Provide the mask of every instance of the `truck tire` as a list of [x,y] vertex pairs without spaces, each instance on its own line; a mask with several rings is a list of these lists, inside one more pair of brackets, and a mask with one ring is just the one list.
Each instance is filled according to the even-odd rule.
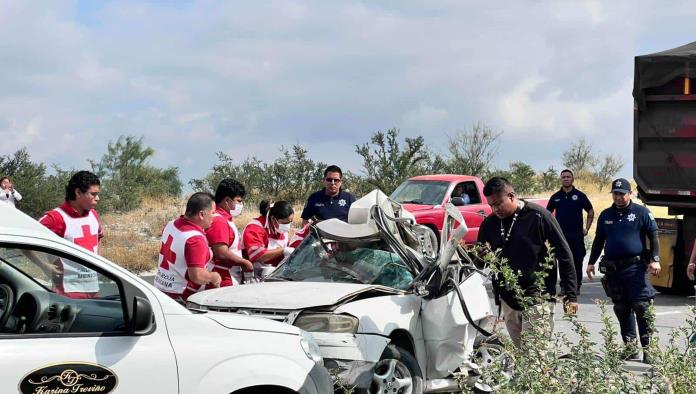
[[391,344],[385,348],[373,371],[372,383],[366,393],[370,394],[383,393],[408,394],[423,394],[424,386],[423,376],[417,361],[409,352],[398,346]]

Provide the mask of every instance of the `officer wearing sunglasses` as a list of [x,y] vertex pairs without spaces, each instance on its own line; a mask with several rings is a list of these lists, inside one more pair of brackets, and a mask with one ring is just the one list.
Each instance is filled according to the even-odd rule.
[[310,195],[301,214],[303,221],[303,226],[311,220],[324,220],[334,218],[347,221],[349,209],[351,205],[356,199],[354,195],[342,189],[342,171],[337,165],[331,165],[325,168],[323,182],[324,188]]

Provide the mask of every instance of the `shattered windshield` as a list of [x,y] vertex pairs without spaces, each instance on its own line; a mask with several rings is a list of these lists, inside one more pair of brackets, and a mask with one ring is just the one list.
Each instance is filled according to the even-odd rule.
[[407,204],[436,205],[441,204],[444,200],[448,188],[450,183],[446,181],[414,181],[410,180],[402,183],[392,194],[390,198],[398,203]]
[[311,234],[297,249],[286,262],[277,268],[266,280],[280,280],[318,282],[358,283],[376,285],[381,285],[402,290],[406,290],[412,282],[414,276],[396,253],[391,251],[384,240],[377,238],[372,239],[336,240],[325,238],[321,241],[315,234]]

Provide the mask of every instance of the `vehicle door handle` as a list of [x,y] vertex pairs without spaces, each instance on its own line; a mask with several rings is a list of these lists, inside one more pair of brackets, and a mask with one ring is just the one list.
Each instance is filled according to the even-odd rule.
[[485,217],[487,216],[484,210],[482,209],[477,212],[477,213],[482,216]]

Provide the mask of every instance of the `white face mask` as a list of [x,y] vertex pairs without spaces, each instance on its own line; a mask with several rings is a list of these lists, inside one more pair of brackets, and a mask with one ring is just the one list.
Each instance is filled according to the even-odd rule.
[[285,224],[279,223],[277,228],[279,233],[286,233],[290,231],[291,227],[291,223],[287,223]]
[[235,203],[235,207],[234,209],[229,211],[230,215],[233,217],[237,217],[241,215],[243,208],[243,204],[239,202],[237,202]]

